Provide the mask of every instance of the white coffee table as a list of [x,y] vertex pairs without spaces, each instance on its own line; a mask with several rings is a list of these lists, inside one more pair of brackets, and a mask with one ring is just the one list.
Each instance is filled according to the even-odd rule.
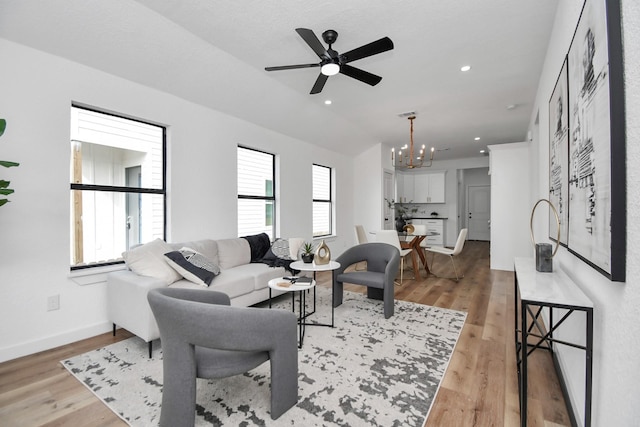
[[[315,282],[317,272],[322,271],[332,271],[337,269],[340,267],[340,263],[335,261],[331,261],[327,264],[305,263],[302,261],[296,261],[290,264],[290,269],[295,270],[313,272],[313,278]],[[317,326],[323,326],[334,327],[334,315],[333,292],[333,286],[331,286],[331,324],[313,323],[307,323],[308,325]],[[315,313],[316,307],[316,291],[314,286],[313,311],[309,315]]]
[[[299,293],[299,311],[298,318],[299,334],[298,347],[301,348],[303,343],[305,333],[306,319],[311,313],[306,313],[306,291],[314,287],[314,296],[315,294],[316,281],[311,279],[311,282],[299,283],[295,280],[291,280],[290,278],[279,277],[279,278],[272,279],[268,282],[269,290],[269,308],[271,308],[272,290],[290,292],[292,296],[292,310],[295,314],[295,296],[296,292]],[[315,302],[314,304],[314,313],[315,311]]]

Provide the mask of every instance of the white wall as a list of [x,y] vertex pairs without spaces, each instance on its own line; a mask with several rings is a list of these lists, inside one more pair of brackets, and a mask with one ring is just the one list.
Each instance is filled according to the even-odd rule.
[[354,186],[355,190],[352,197],[354,216],[350,225],[351,231],[349,235],[344,237],[350,238],[350,246],[357,244],[355,233],[355,225],[363,225],[365,229],[366,233],[382,229],[383,225],[382,209],[384,201],[383,198],[383,166],[382,151],[384,151],[382,144],[376,144],[369,149],[359,154],[354,160],[353,172]]
[[529,148],[529,143],[521,142],[517,143],[494,145],[489,146],[491,161],[491,228],[490,269],[513,271],[514,267],[514,257],[530,255],[532,245],[529,235],[530,194],[526,189],[530,187]]
[[[626,283],[611,282],[561,247],[554,259],[554,268],[563,269],[583,290],[594,301],[594,357],[593,426],[628,426],[637,425],[640,414],[640,406],[634,403],[640,394],[640,370],[637,365],[640,347],[640,258],[633,255],[640,253],[640,222],[634,219],[640,205],[640,89],[640,4],[635,0],[622,0],[626,115],[627,185],[627,254]],[[541,112],[538,148],[539,156],[530,163],[539,172],[539,185],[533,198],[548,197],[548,102],[579,17],[583,0],[567,0],[558,3],[556,20],[540,81],[534,110]],[[560,362],[569,386],[573,404],[582,419],[584,363],[582,354],[559,347]],[[584,333],[584,320],[579,318],[577,322],[570,323],[556,337],[580,340]],[[548,223],[541,218],[536,225],[543,228]],[[535,113],[531,120],[530,129],[535,129]]]
[[[21,162],[20,167],[0,170],[3,178],[9,178],[16,193],[9,198],[13,201],[0,209],[0,331],[0,362],[105,332],[111,328],[106,315],[105,285],[102,276],[92,279],[82,278],[85,282],[98,281],[93,285],[80,286],[69,276],[69,219],[70,105],[76,102],[166,125],[168,129],[167,171],[168,177],[168,241],[182,241],[203,238],[235,238],[237,227],[236,168],[236,145],[241,144],[278,154],[280,169],[279,237],[298,236],[310,239],[312,232],[311,164],[316,162],[336,169],[337,239],[326,239],[335,257],[353,240],[353,159],[277,133],[163,93],[60,58],[0,39],[3,62],[0,72],[0,81],[4,82],[0,102],[0,117],[7,119],[7,130],[1,139],[2,159]],[[47,297],[60,294],[60,310],[47,312]]]

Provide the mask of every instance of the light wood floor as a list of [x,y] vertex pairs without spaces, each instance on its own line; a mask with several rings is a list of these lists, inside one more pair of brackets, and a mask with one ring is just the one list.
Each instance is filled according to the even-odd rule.
[[[519,426],[519,412],[514,339],[513,272],[489,271],[489,244],[482,242],[467,242],[457,264],[466,276],[458,282],[431,276],[420,281],[405,279],[402,286],[396,286],[396,299],[464,311],[468,313],[465,325],[425,426]],[[58,348],[0,364],[0,426],[122,426],[126,425],[89,391],[69,374],[58,361],[131,337],[127,331],[119,330],[115,338],[109,333]],[[537,351],[529,359],[529,403],[528,426],[570,426],[570,421],[550,356],[546,352]],[[441,276],[453,275],[450,261],[445,256],[436,256],[434,272]],[[328,285],[331,275],[324,273],[318,276],[320,284]],[[364,292],[362,287],[353,286],[346,289]],[[411,271],[405,275],[412,278]]]

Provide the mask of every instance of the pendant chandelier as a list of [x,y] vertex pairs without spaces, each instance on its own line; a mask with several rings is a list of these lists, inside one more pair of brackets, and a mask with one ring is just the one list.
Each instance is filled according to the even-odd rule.
[[419,151],[418,155],[415,155],[414,149],[413,130],[413,120],[417,117],[413,115],[408,117],[410,121],[410,145],[405,144],[396,152],[395,148],[392,148],[391,153],[391,158],[393,166],[398,169],[411,169],[423,167],[428,167],[432,166],[432,162],[435,150],[433,146],[430,151],[429,162],[425,164],[425,145],[423,145]]

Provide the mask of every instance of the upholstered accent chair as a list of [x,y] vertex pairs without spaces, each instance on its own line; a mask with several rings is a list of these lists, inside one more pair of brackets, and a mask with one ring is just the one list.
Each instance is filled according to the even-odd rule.
[[225,293],[209,290],[159,288],[149,291],[147,298],[159,328],[163,353],[163,390],[160,426],[165,427],[193,426],[195,421],[196,378],[217,379],[242,374],[269,360],[271,369],[271,418],[276,419],[298,402],[298,367],[297,322],[296,316],[288,310],[244,307],[231,307],[229,298]]
[[[390,318],[394,313],[394,279],[400,263],[400,251],[395,247],[389,244],[376,242],[357,245],[349,248],[335,260],[340,263],[340,268],[333,271],[333,306],[337,307],[343,303],[343,283],[367,286],[367,297],[383,301],[384,313],[385,318]],[[348,267],[363,261],[367,261],[367,271],[345,271]]]

